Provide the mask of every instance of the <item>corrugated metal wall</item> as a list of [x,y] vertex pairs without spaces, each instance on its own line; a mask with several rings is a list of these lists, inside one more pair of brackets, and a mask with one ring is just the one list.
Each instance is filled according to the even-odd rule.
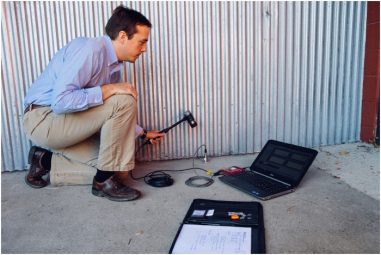
[[[151,20],[153,27],[147,53],[134,64],[125,64],[124,78],[137,86],[139,93],[139,122],[144,127],[162,129],[180,119],[184,110],[191,110],[200,126],[191,130],[185,123],[168,133],[166,140],[159,146],[147,147],[137,155],[141,159],[168,159],[190,157],[200,145],[206,144],[210,156],[258,152],[269,138],[311,147],[322,145],[345,143],[359,141],[365,33],[366,2],[267,2],[122,2],[127,6],[139,10]],[[2,2],[2,60],[1,64],[2,78],[2,171],[25,169],[27,165],[27,155],[30,144],[22,132],[22,100],[28,88],[41,72],[55,52],[73,38],[80,36],[94,36],[103,35],[103,28],[112,11],[120,2]]]

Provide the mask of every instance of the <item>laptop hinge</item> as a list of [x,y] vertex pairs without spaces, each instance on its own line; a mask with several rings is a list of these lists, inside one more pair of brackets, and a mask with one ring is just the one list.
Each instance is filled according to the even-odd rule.
[[290,186],[291,188],[292,185],[279,180],[263,174],[251,169],[251,171],[255,172],[255,173],[267,178],[268,178],[281,183],[287,186]]

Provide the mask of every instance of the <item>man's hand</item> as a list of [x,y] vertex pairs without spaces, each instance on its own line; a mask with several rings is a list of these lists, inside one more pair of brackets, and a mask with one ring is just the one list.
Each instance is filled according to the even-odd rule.
[[124,83],[108,84],[104,85],[101,87],[102,91],[102,99],[105,100],[114,95],[119,95],[124,94],[133,96],[135,99],[136,101],[137,99],[137,92],[134,86],[126,82]]
[[161,131],[155,130],[150,130],[152,131],[147,131],[147,134],[145,139],[149,141],[150,141],[151,144],[156,144],[162,140],[164,138],[165,134],[166,133],[158,133]]

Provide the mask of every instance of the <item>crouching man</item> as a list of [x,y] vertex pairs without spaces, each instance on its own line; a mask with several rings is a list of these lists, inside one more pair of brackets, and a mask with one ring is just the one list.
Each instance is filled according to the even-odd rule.
[[55,171],[62,172],[62,166],[66,166],[69,171],[80,172],[84,169],[93,169],[92,194],[115,201],[128,201],[136,199],[140,196],[140,192],[126,185],[123,180],[128,172],[134,168],[135,140],[137,136],[157,142],[161,140],[164,135],[156,130],[147,131],[137,125],[137,93],[134,87],[126,82],[121,82],[121,69],[124,60],[133,64],[139,56],[146,51],[146,47],[151,27],[150,21],[137,11],[119,5],[114,11],[105,28],[106,35],[94,38],[80,38],[74,39],[56,53],[46,68],[30,88],[24,100],[24,113],[23,124],[26,135],[37,145],[31,148],[28,159],[30,164],[30,168],[25,178],[26,183],[33,188],[42,188],[49,184],[44,176]]

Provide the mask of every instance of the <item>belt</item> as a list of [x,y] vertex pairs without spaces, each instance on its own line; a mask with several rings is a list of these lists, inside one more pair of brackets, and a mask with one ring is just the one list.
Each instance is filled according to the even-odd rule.
[[45,107],[48,107],[46,106],[34,104],[30,104],[25,108],[24,113],[24,115],[28,112],[34,109]]

